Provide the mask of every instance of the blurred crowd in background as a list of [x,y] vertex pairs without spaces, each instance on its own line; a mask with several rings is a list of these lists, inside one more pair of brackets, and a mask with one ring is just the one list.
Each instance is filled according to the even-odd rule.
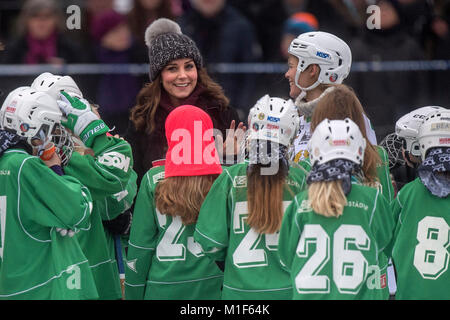
[[[291,40],[302,33],[317,30],[331,32],[346,41],[352,50],[353,62],[363,61],[450,60],[450,0],[244,0],[30,0],[24,1],[0,0],[0,47],[0,63],[5,64],[148,63],[148,52],[144,40],[145,29],[155,19],[163,17],[179,22],[183,32],[194,40],[202,53],[206,65],[220,63],[282,63],[287,61],[287,49]],[[450,107],[449,79],[450,70],[425,71],[352,72],[345,82],[355,90],[375,128],[379,140],[392,131],[396,120],[408,111],[424,105],[439,105]],[[149,81],[147,73],[137,74],[72,75],[86,97],[99,105],[104,121],[114,124],[119,135],[125,130],[129,111],[134,105],[136,96],[143,84]],[[283,73],[229,73],[211,72],[212,77],[221,84],[234,107],[240,109],[242,121],[258,98],[265,94],[288,98],[289,86]],[[29,85],[35,76],[5,76],[0,73],[0,89],[5,93],[21,85]],[[69,16],[65,8],[76,4],[81,10],[81,29],[68,30],[66,21]],[[366,12],[368,5],[377,4],[381,11],[380,29],[369,29],[366,24],[370,14]]]

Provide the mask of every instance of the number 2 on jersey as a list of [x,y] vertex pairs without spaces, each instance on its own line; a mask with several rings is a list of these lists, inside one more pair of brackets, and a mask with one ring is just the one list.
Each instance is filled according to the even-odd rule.
[[[358,292],[367,274],[368,268],[368,262],[360,251],[365,251],[370,249],[370,240],[362,227],[358,225],[341,225],[334,233],[333,237],[332,274],[333,281],[340,293],[355,294]],[[295,252],[299,258],[308,258],[300,271],[295,278],[296,288],[299,293],[330,293],[330,279],[328,275],[318,275],[330,260],[330,237],[326,232],[321,225],[317,224],[305,225]],[[354,246],[358,250],[350,249],[350,245]],[[315,247],[315,251],[311,253],[311,246]]]
[[199,257],[203,256],[204,254],[199,244],[194,241],[193,237],[188,237],[186,246],[181,243],[178,243],[181,236],[185,229],[185,225],[183,225],[180,216],[173,216],[171,223],[167,226],[167,220],[167,216],[162,214],[157,210],[156,211],[159,225],[163,228],[166,226],[165,232],[156,249],[156,254],[159,261],[167,261],[186,260],[186,247],[194,256]]
[[[266,266],[268,263],[266,249],[270,251],[277,250],[279,234],[278,232],[273,234],[260,234],[251,228],[244,237],[236,249],[233,254],[233,264],[239,268],[258,267]],[[233,230],[235,234],[240,234],[245,233],[245,225],[244,221],[248,216],[248,210],[247,201],[236,202],[233,219]],[[265,240],[265,248],[257,248],[264,236]],[[292,201],[283,201],[283,210],[285,210]]]

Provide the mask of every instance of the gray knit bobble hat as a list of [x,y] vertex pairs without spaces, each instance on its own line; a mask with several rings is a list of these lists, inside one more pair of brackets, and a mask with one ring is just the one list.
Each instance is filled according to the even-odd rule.
[[180,26],[173,21],[165,18],[160,18],[151,23],[147,28],[145,34],[145,42],[149,50],[149,63],[150,67],[149,74],[150,81],[154,81],[157,76],[161,71],[169,62],[177,59],[192,58],[198,68],[202,68],[203,64],[201,55],[194,41],[186,35],[182,34]]

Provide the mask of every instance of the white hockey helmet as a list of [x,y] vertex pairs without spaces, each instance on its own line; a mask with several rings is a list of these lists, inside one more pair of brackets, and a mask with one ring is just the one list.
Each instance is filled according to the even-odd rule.
[[362,166],[364,159],[364,154],[366,146],[366,141],[357,125],[351,120],[351,119],[347,118],[343,120],[333,120],[325,119],[316,127],[308,144],[309,156],[312,164],[323,164],[332,160],[339,159],[346,159]]
[[269,95],[265,95],[257,101],[255,105],[250,110],[248,118],[249,134],[248,139],[252,140],[256,139],[272,141],[287,146],[289,146],[296,135],[299,127],[299,117],[297,109],[292,101],[276,97],[270,97]]
[[3,128],[3,115],[8,105],[10,105],[11,100],[17,93],[31,87],[26,86],[22,86],[20,87],[19,87],[10,92],[5,99],[0,110],[0,128]]
[[421,156],[424,161],[428,150],[434,147],[450,147],[450,110],[446,109],[443,109],[428,115],[424,120],[423,124],[420,126],[418,136],[417,138],[420,146]]
[[69,160],[73,150],[73,144],[69,134],[61,124],[62,113],[55,100],[51,96],[44,92],[40,92],[30,87],[19,90],[15,89],[6,99],[1,109],[3,114],[2,121],[2,128],[10,131],[23,138],[26,143],[39,152],[43,150],[44,145],[34,146],[32,141],[38,139],[44,142],[51,141],[54,143],[64,166]]
[[31,87],[38,91],[42,91],[45,92],[55,99],[59,98],[60,91],[64,91],[71,95],[80,98],[84,98],[81,91],[75,82],[70,76],[66,76],[54,75],[48,72],[46,72],[39,75],[32,83]]
[[426,117],[430,114],[437,111],[441,110],[445,110],[445,108],[438,106],[426,106],[414,110],[401,117],[396,123],[395,128],[395,132],[398,137],[403,141],[403,148],[412,155],[416,157],[421,157],[421,152],[420,147],[417,138],[420,126],[422,125]]
[[[295,84],[303,91],[308,91],[313,89],[320,84],[341,84],[350,72],[352,61],[352,54],[350,48],[343,40],[332,34],[320,31],[314,31],[301,34],[291,42],[288,51],[292,55],[296,56],[299,60],[295,77]],[[303,88],[299,86],[298,81],[300,75],[310,64],[316,64],[320,67],[320,71],[318,79],[315,83],[307,88]]]

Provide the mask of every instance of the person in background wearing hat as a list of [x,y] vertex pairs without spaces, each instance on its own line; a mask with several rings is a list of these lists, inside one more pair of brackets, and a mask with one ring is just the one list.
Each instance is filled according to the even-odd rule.
[[58,64],[69,63],[80,63],[85,61],[86,57],[81,49],[62,32],[65,28],[63,19],[63,15],[57,2],[53,0],[27,0],[23,6],[17,21],[17,33],[12,41],[6,43],[5,51],[1,62],[11,64],[31,64],[54,63]]
[[[142,176],[151,168],[153,160],[163,159],[167,148],[164,124],[169,113],[180,105],[188,104],[195,105],[204,110],[212,119],[214,128],[220,130],[224,136],[227,128],[232,128],[245,129],[235,110],[229,106],[229,101],[220,86],[211,79],[203,65],[202,56],[192,39],[182,33],[178,24],[164,17],[153,22],[146,30],[146,41],[149,51],[149,74],[150,82],[143,87],[137,97],[137,105],[131,110],[130,123],[125,138],[131,143],[133,150],[134,168],[138,175],[138,184]],[[224,140],[226,145],[229,140]]]
[[297,12],[289,17],[284,24],[283,33],[281,39],[281,48],[280,48],[283,58],[287,60],[289,57],[288,49],[292,41],[299,35],[306,32],[317,31],[319,27],[319,24],[315,16],[309,13],[305,12]]
[[[150,169],[143,178],[136,201],[127,257],[125,299],[174,299],[179,300],[220,299],[223,274],[217,265],[202,252],[201,248],[193,239],[198,213],[205,197],[214,181],[222,171],[213,136],[213,124],[208,114],[200,108],[190,105],[176,107],[168,116],[165,125],[168,148],[164,164]],[[182,141],[178,139],[181,133]]]
[[[125,16],[113,10],[108,10],[99,14],[93,18],[90,31],[93,44],[95,44],[94,52],[97,63],[117,64],[136,63],[145,63],[145,58],[146,51],[144,46],[139,45],[131,32]],[[141,79],[135,75],[129,74],[104,74],[100,76],[96,96],[96,101],[101,107],[102,118],[113,128],[115,127],[114,133],[121,135],[125,134],[128,124],[128,117],[129,111],[134,105],[136,96],[139,92]]]

